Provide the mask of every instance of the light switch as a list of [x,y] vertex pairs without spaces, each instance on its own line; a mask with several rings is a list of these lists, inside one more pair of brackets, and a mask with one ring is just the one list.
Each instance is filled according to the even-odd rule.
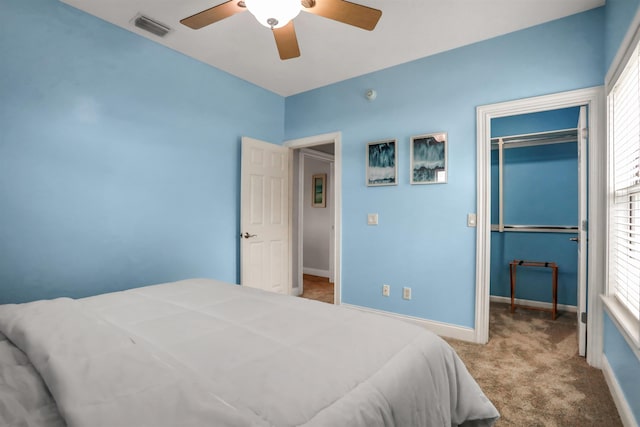
[[467,226],[470,227],[476,227],[476,214],[474,213],[469,213],[467,217]]
[[367,219],[367,224],[370,225],[378,225],[378,214],[376,213],[371,213],[373,214],[368,214]]

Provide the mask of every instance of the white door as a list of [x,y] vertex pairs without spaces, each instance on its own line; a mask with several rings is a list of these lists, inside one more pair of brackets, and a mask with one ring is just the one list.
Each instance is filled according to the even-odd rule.
[[579,355],[586,356],[586,344],[587,337],[586,330],[586,318],[587,282],[586,278],[587,258],[587,181],[587,142],[588,134],[586,112],[586,106],[581,106],[580,111],[578,125],[578,201],[579,205],[578,214],[579,225],[578,238],[578,286],[577,305],[578,327]]
[[289,149],[281,146],[249,138],[243,136],[242,141],[241,200],[241,285],[286,294],[290,293],[289,244]]

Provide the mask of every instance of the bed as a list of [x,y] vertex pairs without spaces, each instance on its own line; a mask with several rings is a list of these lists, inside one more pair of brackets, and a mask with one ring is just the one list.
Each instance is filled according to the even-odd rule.
[[205,279],[192,279],[78,299],[63,298],[0,306],[0,424],[11,426],[150,426],[345,426],[352,427],[399,426],[492,426],[499,415],[448,343],[417,325],[361,311]]

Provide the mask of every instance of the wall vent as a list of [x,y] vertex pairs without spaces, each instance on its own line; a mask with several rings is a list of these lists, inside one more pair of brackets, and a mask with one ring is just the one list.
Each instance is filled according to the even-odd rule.
[[160,37],[163,37],[171,31],[171,28],[157,22],[145,16],[141,15],[137,15],[134,19],[134,24],[135,26],[151,33]]

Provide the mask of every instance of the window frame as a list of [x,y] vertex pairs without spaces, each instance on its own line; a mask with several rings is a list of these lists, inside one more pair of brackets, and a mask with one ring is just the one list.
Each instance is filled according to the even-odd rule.
[[[613,95],[619,81],[629,63],[634,59],[632,55],[636,55],[636,66],[640,76],[640,62],[637,57],[640,53],[640,22],[637,15],[632,28],[636,30],[629,33],[622,45],[606,78],[607,128],[607,217],[606,238],[607,244],[605,256],[606,260],[606,293],[602,298],[606,312],[618,328],[633,351],[640,357],[640,316],[636,316],[616,295],[616,285],[612,279],[613,264],[616,253],[615,243],[616,235],[613,230],[614,218],[616,207],[614,151],[612,133]],[[638,119],[640,122],[640,109]],[[640,285],[638,291],[640,295]]]

